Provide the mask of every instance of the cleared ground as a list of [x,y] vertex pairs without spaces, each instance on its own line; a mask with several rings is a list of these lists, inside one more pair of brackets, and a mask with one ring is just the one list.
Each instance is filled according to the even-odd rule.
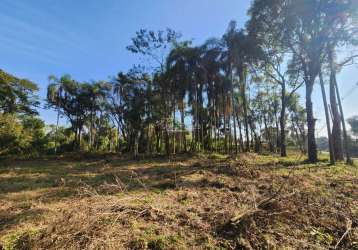
[[31,161],[0,161],[0,245],[6,249],[276,249],[327,249],[336,247],[340,249],[358,249],[358,168],[343,165],[329,166],[325,160],[316,165],[304,164],[302,156],[294,154],[283,160],[277,157],[248,154],[235,159],[220,155],[179,156],[169,161],[163,158],[135,161],[112,156],[89,160],[67,158]]

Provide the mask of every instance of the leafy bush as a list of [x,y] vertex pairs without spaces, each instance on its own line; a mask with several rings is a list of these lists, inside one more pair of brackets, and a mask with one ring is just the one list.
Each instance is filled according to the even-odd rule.
[[33,116],[22,116],[18,117],[14,115],[10,114],[0,114],[0,156],[14,155],[18,155],[18,154],[30,156],[35,156],[44,151],[46,143],[44,131],[44,122],[38,118]]

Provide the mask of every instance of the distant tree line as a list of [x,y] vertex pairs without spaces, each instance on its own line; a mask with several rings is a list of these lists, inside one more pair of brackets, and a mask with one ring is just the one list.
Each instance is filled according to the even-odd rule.
[[[316,121],[313,111],[312,95],[315,83],[320,85],[325,110],[329,149],[331,162],[346,159],[350,164],[353,142],[347,130],[336,76],[344,66],[354,63],[355,54],[338,62],[337,50],[352,48],[357,44],[357,19],[358,2],[351,0],[342,1],[336,0],[254,0],[249,11],[250,18],[244,28],[239,28],[234,21],[230,23],[226,32],[221,38],[212,38],[200,45],[194,45],[191,41],[183,40],[180,34],[170,29],[161,31],[141,30],[136,33],[127,49],[142,59],[142,64],[133,66],[128,72],[121,72],[110,81],[80,82],[67,75],[59,77],[51,76],[45,105],[58,113],[56,125],[47,128],[48,148],[57,153],[69,150],[103,151],[108,152],[129,152],[136,156],[140,154],[173,154],[185,152],[221,152],[231,154],[250,151],[258,152],[267,151],[287,156],[287,147],[295,147],[306,153],[310,162],[317,162]],[[25,98],[19,92],[14,105],[2,108],[2,118],[11,113],[25,130],[26,125],[19,114],[25,113],[34,117],[31,109],[37,105],[33,95],[36,91],[36,84],[27,84],[18,79],[17,86],[26,85]],[[303,86],[306,91],[304,107],[300,105],[298,91]],[[58,125],[63,116],[71,126],[65,129]],[[353,118],[349,120],[354,135],[356,126]]]
[[[350,132],[348,139],[349,139],[349,149],[350,155],[351,155],[356,158],[358,158],[358,116],[355,116],[348,119],[347,120],[348,124],[349,124],[351,129]],[[329,152],[329,141],[327,137],[321,137],[317,138],[317,145],[318,149],[324,152]]]

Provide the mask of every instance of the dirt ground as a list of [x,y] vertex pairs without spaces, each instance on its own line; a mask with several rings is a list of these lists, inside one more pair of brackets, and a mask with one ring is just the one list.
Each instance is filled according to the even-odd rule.
[[61,158],[26,161],[5,160],[0,162],[0,249],[335,249],[358,249],[358,168],[344,165],[331,166],[324,160],[314,165],[304,163],[302,156],[294,154],[284,159],[272,156],[260,156],[253,154],[245,154],[236,159],[220,155],[182,155],[173,159],[157,158],[136,161],[113,156],[88,159]]

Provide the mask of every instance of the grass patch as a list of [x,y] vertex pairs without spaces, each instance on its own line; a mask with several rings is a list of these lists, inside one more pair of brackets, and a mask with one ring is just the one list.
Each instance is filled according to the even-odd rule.
[[38,234],[38,230],[32,229],[27,229],[29,230],[16,231],[8,234],[2,238],[2,246],[4,250],[21,250],[32,249],[32,241],[36,238]]

